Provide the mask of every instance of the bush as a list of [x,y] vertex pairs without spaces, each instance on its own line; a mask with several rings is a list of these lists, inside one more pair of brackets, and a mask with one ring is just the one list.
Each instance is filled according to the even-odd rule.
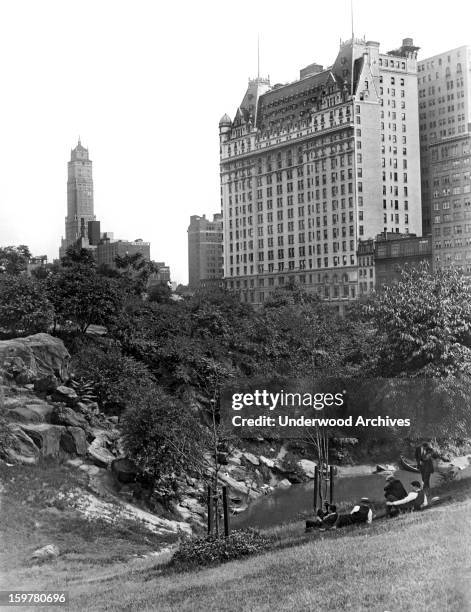
[[212,535],[193,538],[182,542],[178,550],[173,557],[170,566],[180,570],[191,569],[198,567],[215,565],[262,552],[270,547],[271,540],[267,537],[252,529],[245,530],[235,530],[227,537],[219,537]]
[[102,410],[109,414],[120,414],[138,394],[142,393],[144,389],[149,388],[154,384],[154,380],[146,366],[135,359],[124,355],[116,345],[103,348],[93,344],[83,344],[72,358],[72,370],[76,378],[90,381],[93,385],[93,392]]
[[135,462],[142,472],[153,478],[166,490],[171,491],[173,487],[167,485],[175,482],[175,476],[204,470],[203,454],[207,440],[207,432],[201,424],[196,414],[184,404],[168,395],[160,388],[156,387],[140,390],[131,403],[131,407],[124,412],[121,422],[123,429],[123,439],[125,451],[128,457]]
[[0,333],[12,337],[26,335],[47,331],[53,322],[53,307],[46,297],[44,289],[41,283],[25,276],[14,276],[3,273],[0,277]]

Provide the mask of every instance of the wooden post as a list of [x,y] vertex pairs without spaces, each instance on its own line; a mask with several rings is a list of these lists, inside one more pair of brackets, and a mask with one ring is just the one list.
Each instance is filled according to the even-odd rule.
[[331,464],[330,469],[330,504],[333,504],[334,496],[334,468]]
[[225,537],[228,537],[230,532],[229,523],[228,501],[227,492],[227,486],[223,486],[222,490],[223,492],[223,503],[224,525],[224,533]]
[[209,536],[212,532],[213,528],[213,502],[211,485],[208,485],[207,500],[207,516],[208,514],[207,523],[207,532]]
[[317,510],[318,491],[319,481],[319,469],[317,465],[315,466],[314,477],[314,501],[313,499],[314,507],[314,512],[318,511]]

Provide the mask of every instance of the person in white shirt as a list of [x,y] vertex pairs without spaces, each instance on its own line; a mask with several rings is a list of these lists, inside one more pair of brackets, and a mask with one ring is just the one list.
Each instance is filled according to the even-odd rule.
[[332,528],[334,529],[345,526],[354,524],[363,523],[371,524],[373,517],[373,513],[370,500],[366,497],[362,497],[359,504],[355,505],[349,514],[340,514]]
[[407,496],[402,499],[395,501],[390,501],[386,502],[386,506],[393,506],[401,510],[419,510],[428,505],[428,500],[420,482],[414,480],[411,484],[412,489]]

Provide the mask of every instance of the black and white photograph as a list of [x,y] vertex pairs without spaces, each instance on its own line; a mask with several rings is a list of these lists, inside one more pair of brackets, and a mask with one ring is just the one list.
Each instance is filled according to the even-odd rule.
[[0,0],[0,610],[94,612],[471,612],[471,7],[466,0],[318,0],[213,2],[138,0]]

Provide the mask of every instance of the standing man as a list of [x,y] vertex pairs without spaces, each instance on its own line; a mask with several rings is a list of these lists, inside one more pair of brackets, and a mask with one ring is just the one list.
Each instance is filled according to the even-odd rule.
[[415,451],[415,459],[422,478],[424,489],[427,493],[430,489],[430,478],[434,471],[434,467],[433,462],[434,452],[429,443],[425,441],[422,445],[417,447]]

